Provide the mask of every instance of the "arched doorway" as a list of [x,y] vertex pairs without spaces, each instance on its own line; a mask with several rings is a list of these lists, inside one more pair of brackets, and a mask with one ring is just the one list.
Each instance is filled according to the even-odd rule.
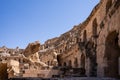
[[85,55],[83,53],[81,56],[81,68],[84,68],[85,70]]
[[74,62],[75,68],[78,68],[78,59],[76,58],[75,57]]
[[93,37],[95,37],[97,34],[97,29],[98,23],[97,25],[97,21],[96,17],[93,21],[92,26]]
[[83,37],[83,42],[86,42],[87,40],[87,32],[88,31],[84,30]]
[[67,66],[66,62],[64,62],[63,65],[65,68]]
[[72,64],[71,60],[69,60],[68,65],[71,69],[72,66]]
[[112,31],[114,32],[109,33],[106,39],[105,46],[105,52],[104,59],[106,63],[106,67],[104,69],[104,73],[105,77],[116,77],[114,78],[120,77],[119,74],[119,62],[120,52],[120,48],[118,44],[118,33],[116,31]]

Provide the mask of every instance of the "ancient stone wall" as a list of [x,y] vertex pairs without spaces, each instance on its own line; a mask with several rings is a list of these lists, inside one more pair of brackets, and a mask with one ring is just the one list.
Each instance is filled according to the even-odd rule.
[[37,41],[33,43],[29,43],[29,44],[24,51],[24,55],[27,57],[28,57],[37,52],[40,50],[40,45],[39,41]]
[[[111,77],[120,78],[120,30],[120,1],[118,0],[101,0],[99,4],[96,5],[87,19],[82,23],[78,25],[75,25],[72,29],[58,37],[51,39],[48,40],[43,44],[41,46],[39,42],[31,43],[29,44],[25,50],[16,48],[15,50],[13,49],[11,49],[3,50],[7,48],[3,47],[3,49],[0,48],[0,53],[4,52],[5,50],[10,56],[11,54],[12,58],[8,57],[3,57],[2,53],[1,56],[1,61],[6,61],[8,58],[8,60],[13,59],[18,61],[22,63],[21,64],[26,64],[27,62],[30,68],[42,69],[48,67],[52,66],[53,67],[66,67],[64,66],[75,68],[81,68],[86,71],[86,76],[95,77]],[[18,57],[22,55],[22,59],[15,57],[16,54]],[[25,66],[23,65],[23,69]],[[20,54],[20,55],[18,54],[19,52]]]
[[53,66],[53,59],[54,61],[53,51],[48,51],[44,53],[42,53],[44,54],[40,56],[40,61],[41,61],[50,66]]
[[[119,7],[120,1],[116,0],[101,0],[99,4],[95,6],[95,7],[88,18],[81,24],[80,24],[76,27],[75,27],[71,30],[61,35],[62,36],[58,37],[58,40],[53,44],[57,44],[54,47],[54,48],[58,53],[62,53],[60,55],[61,58],[60,63],[62,65],[67,65],[69,61],[67,60],[71,60],[71,62],[74,58],[73,55],[79,55],[74,51],[77,49],[72,45],[78,43],[80,48],[80,49],[84,56],[81,58],[78,56],[81,63],[78,65],[81,66],[82,62],[80,59],[83,59],[83,60],[83,62],[85,62],[85,67],[87,76],[100,76],[98,77],[108,76],[112,75],[112,73],[110,72],[111,74],[105,74],[107,73],[105,69],[103,69],[107,66],[111,66],[107,64],[109,63],[107,62],[106,64],[105,54],[109,52],[106,52],[106,49],[110,50],[108,49],[110,48],[106,47],[106,44],[110,44],[108,42],[110,41],[106,40],[109,34],[111,33],[113,36],[117,36],[115,38],[110,37],[110,39],[116,40],[115,42],[117,43],[116,46],[119,46],[120,46],[120,28],[119,24],[120,18],[120,9]],[[111,55],[116,52],[116,54],[119,52],[119,47],[117,47],[118,49],[118,50],[114,49],[113,50],[111,54]],[[118,72],[114,72],[114,70],[113,71],[115,74],[113,74],[114,75],[117,74]],[[113,34],[110,32],[115,32],[117,33]],[[70,49],[71,51],[67,51],[67,49]],[[71,56],[71,58],[69,54],[72,52]],[[117,66],[119,65],[117,64],[112,64]],[[119,57],[119,55],[116,55],[117,56],[115,57]],[[68,57],[64,57],[68,55],[69,55]],[[74,47],[74,48],[71,49],[71,47]],[[63,62],[67,61],[66,62],[66,63]],[[83,58],[85,58],[85,60],[84,59]],[[118,71],[117,69],[116,71]],[[114,77],[116,76],[112,76]]]
[[80,68],[80,60],[81,52],[79,48],[79,46],[80,45],[76,44],[69,49],[64,51],[62,54],[58,55],[60,57],[59,62],[60,65],[64,67],[65,66],[71,66],[73,68]]

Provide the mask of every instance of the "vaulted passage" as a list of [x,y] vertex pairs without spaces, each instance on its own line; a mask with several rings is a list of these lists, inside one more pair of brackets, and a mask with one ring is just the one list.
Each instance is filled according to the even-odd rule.
[[104,69],[104,73],[106,77],[116,77],[114,78],[120,77],[119,74],[119,66],[120,68],[119,64],[120,50],[120,48],[118,44],[118,33],[115,31],[114,31],[110,33],[109,34],[106,39],[106,41],[105,48],[106,46],[104,58],[106,63],[106,67]]

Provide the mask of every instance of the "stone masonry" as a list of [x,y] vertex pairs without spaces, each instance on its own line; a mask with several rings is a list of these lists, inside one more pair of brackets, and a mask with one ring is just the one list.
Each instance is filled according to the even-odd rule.
[[[88,77],[108,78],[106,77],[120,79],[120,24],[120,0],[100,0],[100,1],[95,7],[92,11],[88,18],[82,23],[78,24],[80,25],[75,25],[72,29],[58,37],[56,37],[52,39],[47,40],[44,44],[41,44],[37,41],[33,43],[29,43],[26,49],[19,49],[19,46],[15,49],[11,49],[7,48],[4,46],[0,48],[0,66],[7,66],[2,70],[6,71],[5,75],[1,75],[0,78],[5,78],[7,73],[8,74],[7,78],[26,77],[30,77],[51,78],[62,78],[73,77],[77,77],[77,79],[81,77]],[[13,65],[14,61],[15,62],[19,65]],[[7,71],[11,69],[10,73]],[[12,60],[11,64],[8,63]]]

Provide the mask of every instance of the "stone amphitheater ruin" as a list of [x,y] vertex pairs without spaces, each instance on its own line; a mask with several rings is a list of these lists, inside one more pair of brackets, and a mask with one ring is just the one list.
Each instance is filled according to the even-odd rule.
[[120,0],[101,0],[95,7],[92,11],[88,18],[82,23],[78,25],[76,25],[69,31],[63,34],[59,37],[47,40],[44,44],[40,44],[39,41],[37,41],[33,43],[29,43],[26,49],[19,49],[19,46],[15,49],[11,49],[4,46],[0,48],[0,80],[42,80],[40,79],[47,80],[113,80],[120,79]]

